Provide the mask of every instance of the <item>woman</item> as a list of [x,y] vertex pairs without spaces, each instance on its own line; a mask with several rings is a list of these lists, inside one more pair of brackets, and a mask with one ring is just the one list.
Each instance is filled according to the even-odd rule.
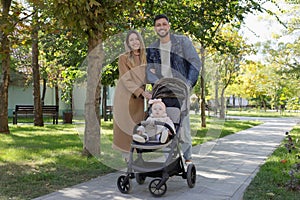
[[113,128],[114,134],[112,147],[122,152],[123,158],[128,161],[130,146],[132,139],[132,134],[134,126],[141,121],[144,120],[145,115],[144,110],[144,98],[151,99],[151,94],[145,90],[145,85],[146,81],[145,78],[146,56],[144,43],[140,34],[134,30],[130,30],[126,36],[125,45],[126,52],[119,57],[118,65],[119,73],[119,80],[115,90],[114,105],[114,124]]

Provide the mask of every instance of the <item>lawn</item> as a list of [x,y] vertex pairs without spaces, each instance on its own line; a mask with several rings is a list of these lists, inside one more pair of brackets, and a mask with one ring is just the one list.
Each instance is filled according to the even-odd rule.
[[[68,124],[59,124],[57,125],[47,124],[43,127],[34,127],[32,123],[17,125],[10,125],[11,134],[7,135],[0,135],[0,199],[30,199],[53,192],[54,191],[89,180],[93,178],[126,167],[118,152],[114,152],[111,147],[112,137],[112,122],[102,122],[101,127],[101,147],[102,153],[100,158],[93,157],[89,158],[81,156],[82,148],[82,128],[80,125]],[[200,128],[200,115],[191,115],[191,124],[193,136],[193,145],[195,145],[245,129],[260,123],[256,121],[249,122],[236,120],[219,120],[212,118],[208,118],[207,123],[207,128]]]
[[21,125],[16,126],[10,126],[11,135],[1,135],[0,142],[0,199],[28,199],[52,192],[56,190],[82,182],[106,173],[113,170],[103,164],[94,158],[86,158],[81,155],[82,143],[73,125],[46,125],[43,127],[35,127],[31,125]]
[[229,115],[241,116],[258,117],[300,117],[300,111],[282,111],[284,112],[273,110],[267,110],[267,111],[259,109],[245,109],[241,110],[237,109],[229,109],[226,114]]
[[[247,189],[244,195],[244,200],[251,200],[255,199],[264,200],[283,200],[296,200],[300,199],[300,181],[299,183],[300,175],[300,140],[300,125],[297,125],[290,133],[294,147],[288,145],[292,143],[290,143],[287,136],[278,149],[274,151],[272,155],[267,159],[266,163],[262,166],[257,174]],[[298,169],[296,168],[298,163]]]
[[198,119],[198,115],[192,115],[191,120],[190,118],[191,124],[191,131],[193,138],[193,145],[196,145],[204,143],[208,141],[223,137],[252,127],[261,124],[261,122],[257,121],[252,121],[232,120],[221,120],[216,118],[208,117],[207,123],[207,127],[203,128],[201,127],[201,123],[199,117]]
[[[288,141],[288,135],[286,138],[267,160],[265,164],[261,166],[259,171],[247,189],[244,195],[244,200],[251,200],[255,199],[260,200],[296,200],[300,199],[300,139],[300,125],[297,125],[289,134],[292,138],[292,142],[294,146],[289,154]],[[258,110],[254,109],[255,110],[247,110],[241,111],[235,110],[231,110],[226,113],[229,115],[241,116],[262,117],[300,117],[300,112],[289,112],[287,111],[283,112],[279,112]],[[296,167],[297,163],[299,166],[298,171]]]

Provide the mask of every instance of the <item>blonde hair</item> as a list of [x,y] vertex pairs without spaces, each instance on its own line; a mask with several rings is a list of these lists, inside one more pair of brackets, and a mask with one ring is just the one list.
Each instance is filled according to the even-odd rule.
[[139,56],[141,64],[141,65],[145,65],[146,63],[146,51],[143,39],[141,35],[138,31],[134,30],[129,30],[131,31],[128,31],[125,42],[126,55],[127,55],[129,60],[132,64],[136,65],[138,63],[135,63],[134,58],[133,52],[130,46],[129,45],[129,36],[132,34],[136,34],[140,43]]

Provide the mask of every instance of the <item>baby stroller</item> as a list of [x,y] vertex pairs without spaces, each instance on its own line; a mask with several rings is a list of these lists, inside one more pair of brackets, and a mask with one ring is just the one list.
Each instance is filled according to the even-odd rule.
[[[130,154],[126,174],[118,177],[117,184],[118,188],[121,192],[126,194],[131,192],[132,188],[131,179],[135,178],[138,184],[143,184],[147,177],[155,178],[150,183],[148,188],[151,194],[156,197],[160,197],[166,193],[167,187],[166,183],[170,176],[180,176],[187,181],[188,186],[192,189],[195,185],[196,179],[196,169],[194,164],[190,164],[185,168],[182,156],[180,150],[180,137],[181,123],[183,119],[188,113],[188,103],[186,100],[189,91],[185,83],[179,79],[175,78],[165,78],[160,80],[153,86],[152,95],[153,98],[161,98],[166,106],[166,112],[173,122],[176,129],[176,133],[168,124],[161,122],[155,120],[154,125],[161,125],[167,127],[171,133],[170,140],[164,144],[149,140],[148,142],[142,144],[133,141],[131,145]],[[137,127],[141,125],[146,127],[148,125],[146,121],[143,121],[134,128],[133,132],[136,133]],[[159,152],[161,156],[154,155],[146,155],[150,152]]]

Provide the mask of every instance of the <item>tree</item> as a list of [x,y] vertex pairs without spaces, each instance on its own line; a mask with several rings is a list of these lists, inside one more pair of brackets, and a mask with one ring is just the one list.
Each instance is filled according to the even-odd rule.
[[37,126],[43,126],[44,124],[43,122],[42,107],[40,95],[40,72],[38,60],[39,55],[39,51],[38,44],[39,36],[38,32],[40,27],[38,17],[38,11],[34,6],[34,13],[32,17],[32,33],[31,37],[32,41],[32,61],[33,81],[33,86],[34,106],[34,125]]
[[262,12],[263,10],[260,4],[255,1],[247,1],[247,3],[239,1],[219,1],[204,1],[198,2],[193,5],[193,9],[189,9],[188,16],[184,19],[188,19],[189,25],[181,28],[186,32],[188,32],[193,35],[200,44],[200,52],[202,63],[200,82],[201,88],[201,115],[202,127],[206,127],[205,110],[205,106],[206,102],[205,97],[205,81],[204,77],[206,76],[205,68],[205,64],[206,50],[209,48],[214,48],[222,54],[235,49],[233,47],[231,50],[228,44],[227,38],[222,38],[222,34],[219,34],[221,28],[226,24],[230,24],[238,28],[243,21],[245,16],[249,13],[256,11]]
[[21,4],[16,1],[8,0],[2,0],[0,6],[1,4],[1,8],[0,33],[1,47],[0,52],[1,65],[0,96],[0,101],[2,102],[0,105],[0,133],[9,133],[8,120],[8,90],[10,78],[10,69],[12,64],[11,61],[11,52],[12,46],[17,46],[22,42],[19,37],[19,36],[23,34],[20,30],[16,29],[16,27],[24,27],[28,26],[24,23],[31,15]]
[[[249,46],[245,44],[242,38],[238,33],[238,30],[231,27],[232,26],[228,26],[221,29],[220,34],[223,38],[222,41],[227,41],[225,47],[223,47],[223,54],[219,53],[220,54],[215,54],[215,60],[218,66],[216,70],[216,77],[215,81],[217,86],[218,86],[220,82],[221,93],[220,98],[221,99],[220,112],[220,118],[223,119],[225,118],[225,92],[229,85],[233,83],[238,75],[240,67],[240,63],[243,59],[243,56],[250,50]],[[220,89],[216,86],[216,95],[218,91]],[[215,99],[217,102],[218,96],[217,94]]]
[[11,0],[2,0],[1,3],[2,8],[1,19],[0,33],[1,39],[1,47],[0,51],[1,55],[1,62],[2,68],[1,72],[0,89],[0,99],[2,103],[0,105],[0,133],[9,133],[8,122],[8,88],[9,84],[10,66],[10,47],[9,34],[13,28],[13,25],[9,15],[11,4]]
[[100,156],[100,126],[99,121],[95,120],[100,117],[98,113],[99,103],[98,98],[100,98],[100,76],[102,65],[103,67],[104,56],[102,43],[107,38],[121,29],[123,25],[129,27],[124,19],[136,2],[128,1],[130,0],[110,1],[106,0],[102,1],[96,0],[82,1],[65,1],[53,0],[49,5],[48,9],[52,11],[55,17],[66,27],[82,36],[83,39],[87,37],[88,51],[87,84],[87,89],[85,105],[85,121],[86,123],[84,135],[83,153],[86,155],[91,155]]
[[202,1],[190,0],[184,0],[177,2],[170,0],[159,1],[157,0],[147,0],[136,6],[142,11],[138,21],[132,21],[133,24],[139,26],[152,26],[153,24],[152,17],[157,14],[165,13],[166,15],[170,16],[171,24],[173,30],[187,34],[197,43],[201,45],[197,45],[202,62],[200,81],[201,97],[201,116],[202,126],[206,127],[205,108],[206,103],[205,100],[205,92],[206,88],[205,83],[205,62],[206,52],[208,48],[214,48],[219,51],[226,47],[226,43],[218,34],[219,29],[226,24],[232,23],[239,27],[245,16],[249,13],[256,11],[261,12],[264,10],[259,2],[253,0],[247,1],[229,0],[206,0]]
[[[24,8],[16,2],[11,0],[1,0],[0,4],[1,8],[0,17],[1,15],[0,24],[0,42],[1,40],[0,55],[1,67],[0,72],[1,76],[0,85],[0,133],[4,133],[9,134],[8,119],[8,90],[10,78],[11,56],[11,50],[12,42],[17,45],[16,37],[14,37],[15,27],[19,24],[21,24],[22,20],[27,18],[29,16],[24,12]],[[20,18],[22,12],[23,18]]]
[[86,43],[79,38],[73,33],[69,30],[59,29],[52,24],[43,29],[40,40],[40,47],[42,53],[41,57],[42,59],[41,66],[41,70],[43,78],[48,86],[56,88],[56,92],[57,96],[56,104],[57,106],[59,102],[58,89],[61,89],[61,99],[65,102],[68,107],[68,111],[72,113],[73,106],[72,105],[72,96],[73,86],[76,80],[77,81],[82,77],[85,72],[81,71],[80,67],[84,60],[87,54]]
[[103,86],[103,90],[102,107],[102,112],[104,120],[105,121],[109,120],[108,119],[107,113],[105,112],[107,109],[107,91],[108,86],[114,86],[115,84],[115,80],[118,79],[118,74],[119,76],[117,62],[112,62],[114,63],[109,64],[104,67],[103,72],[101,78],[101,83]]

